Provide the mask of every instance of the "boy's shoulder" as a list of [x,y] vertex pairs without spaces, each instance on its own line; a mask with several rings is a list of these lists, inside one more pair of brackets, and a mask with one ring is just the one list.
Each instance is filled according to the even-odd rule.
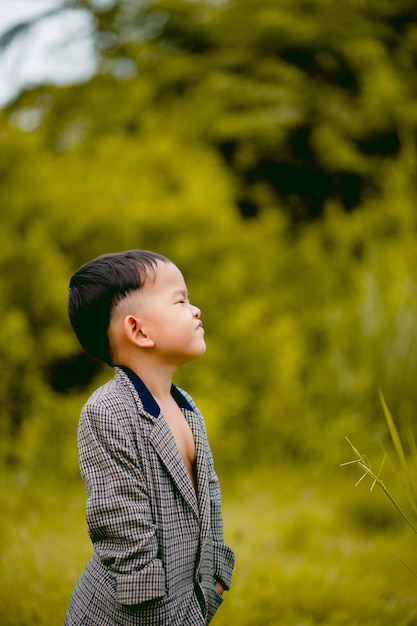
[[85,404],[87,405],[96,404],[100,404],[117,403],[118,400],[123,403],[130,402],[134,402],[134,396],[135,390],[127,375],[120,368],[115,368],[114,377],[101,385],[91,393]]
[[86,427],[102,433],[109,433],[122,432],[126,435],[132,436],[144,427],[150,420],[144,409],[141,399],[136,393],[135,389],[125,374],[121,371],[115,371],[114,377],[97,388],[86,401],[82,408],[79,423],[80,432],[83,432]]

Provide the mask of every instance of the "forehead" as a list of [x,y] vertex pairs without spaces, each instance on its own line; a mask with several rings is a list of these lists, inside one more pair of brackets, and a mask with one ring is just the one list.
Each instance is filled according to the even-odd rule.
[[176,265],[170,262],[169,263],[158,261],[155,270],[154,280],[149,281],[147,286],[150,290],[166,288],[177,289],[185,289],[185,281],[183,275]]

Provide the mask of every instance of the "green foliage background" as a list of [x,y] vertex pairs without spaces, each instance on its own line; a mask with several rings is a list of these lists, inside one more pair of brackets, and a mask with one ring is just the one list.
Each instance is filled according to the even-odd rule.
[[[83,523],[84,497],[76,460],[76,428],[80,408],[90,391],[113,373],[84,356],[69,328],[65,306],[70,275],[83,263],[101,253],[131,248],[147,248],[169,256],[184,272],[194,302],[202,308],[208,349],[204,358],[179,371],[176,382],[190,390],[204,413],[224,490],[226,531],[238,557],[234,586],[215,623],[311,625],[415,624],[417,619],[416,580],[404,569],[383,573],[397,549],[409,554],[413,542],[382,498],[353,490],[354,474],[337,466],[351,455],[344,436],[379,456],[379,445],[390,446],[377,394],[380,386],[401,430],[414,427],[417,363],[417,268],[416,188],[417,10],[414,1],[267,0],[210,1],[162,0],[139,3],[123,0],[100,10],[82,1],[67,4],[94,12],[99,72],[90,82],[65,88],[47,86],[25,92],[0,116],[0,356],[0,445],[3,482],[1,620],[4,625],[61,624],[69,594],[90,552]],[[402,484],[391,468],[389,475],[399,490]]]

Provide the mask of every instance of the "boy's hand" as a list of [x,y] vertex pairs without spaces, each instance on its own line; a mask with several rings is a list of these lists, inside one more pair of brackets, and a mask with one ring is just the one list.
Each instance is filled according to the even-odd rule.
[[224,591],[222,584],[218,581],[215,582],[215,587],[219,594],[223,595]]

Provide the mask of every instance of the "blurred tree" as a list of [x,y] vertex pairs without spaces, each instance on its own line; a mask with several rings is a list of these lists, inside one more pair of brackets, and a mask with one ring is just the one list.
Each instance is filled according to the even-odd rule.
[[[236,181],[236,201],[243,217],[254,217],[269,202],[276,204],[296,223],[322,215],[329,201],[334,200],[347,211],[355,209],[365,197],[381,192],[380,169],[385,159],[398,157],[407,136],[416,132],[415,118],[417,46],[416,42],[417,10],[414,0],[368,2],[364,0],[344,2],[341,6],[330,0],[229,0],[224,2],[175,0],[101,2],[82,0],[64,0],[60,9],[77,8],[92,11],[96,23],[95,44],[100,59],[99,76],[117,82],[117,106],[109,99],[114,112],[113,123],[120,123],[133,133],[139,128],[142,110],[154,109],[174,119],[187,135],[196,135],[209,142],[218,150]],[[28,25],[26,21],[4,35],[3,42]]]
[[388,3],[349,2],[340,6],[333,2],[309,1],[240,0],[221,3],[161,0],[150,3],[116,2],[109,11],[98,14],[98,43],[103,59],[102,67],[114,72],[130,67],[128,60],[135,64],[139,82],[152,74],[153,93],[149,94],[151,105],[177,114],[179,124],[183,115],[192,126],[191,131],[203,136],[215,146],[237,180],[236,198],[243,217],[256,216],[268,198],[288,213],[293,221],[305,220],[322,214],[329,199],[336,199],[347,211],[356,207],[367,194],[380,190],[379,169],[382,160],[399,155],[403,136],[415,131],[414,107],[416,85],[409,78],[416,61],[415,33],[417,14],[414,2]]

